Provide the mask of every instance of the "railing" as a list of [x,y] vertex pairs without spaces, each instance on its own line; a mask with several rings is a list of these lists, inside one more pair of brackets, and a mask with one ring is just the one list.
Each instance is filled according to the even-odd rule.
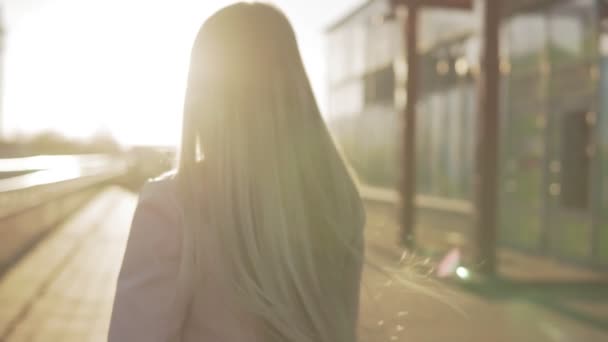
[[128,164],[123,158],[103,155],[85,155],[81,156],[41,156],[13,159],[0,159],[0,173],[7,174],[15,173],[21,175],[0,179],[0,274],[31,246],[55,225],[77,209],[96,193],[99,187],[115,180],[128,172]]

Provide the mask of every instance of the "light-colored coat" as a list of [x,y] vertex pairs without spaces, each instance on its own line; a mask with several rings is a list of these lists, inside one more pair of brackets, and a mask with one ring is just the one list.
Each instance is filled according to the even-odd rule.
[[176,181],[171,178],[165,178],[160,180],[149,182],[142,189],[133,220],[121,270],[119,275],[108,337],[109,342],[244,342],[257,341],[253,319],[238,309],[228,289],[225,269],[218,256],[217,239],[210,232],[208,242],[204,247],[209,256],[204,266],[207,276],[194,296],[192,291],[182,287],[178,281],[181,254],[182,226],[181,210],[176,197]]

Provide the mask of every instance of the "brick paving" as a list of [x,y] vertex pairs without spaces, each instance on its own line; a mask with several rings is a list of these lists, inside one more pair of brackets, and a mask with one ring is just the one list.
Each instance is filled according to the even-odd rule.
[[[93,201],[49,236],[0,279],[0,342],[31,341],[105,341],[115,284],[136,199],[134,195],[117,188],[109,188],[96,197]],[[608,341],[608,331],[576,321],[517,298],[495,299],[484,298],[435,281],[429,277],[416,276],[411,272],[398,275],[412,281],[412,285],[402,285],[396,278],[396,272],[389,277],[368,267],[365,272],[362,296],[361,341],[368,342],[390,341],[443,342],[509,341],[526,342],[593,342]],[[371,211],[369,215],[367,250],[371,265],[397,265],[402,252],[394,247],[395,223],[381,213]],[[428,266],[425,260],[409,259],[408,269],[422,269]]]

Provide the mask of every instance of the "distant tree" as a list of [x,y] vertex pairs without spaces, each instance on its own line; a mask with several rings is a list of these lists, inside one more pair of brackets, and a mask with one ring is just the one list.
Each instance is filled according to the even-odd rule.
[[28,141],[25,142],[26,148],[32,154],[73,154],[78,152],[78,144],[70,140],[66,137],[58,133],[49,131],[32,136]]
[[87,153],[112,153],[110,154],[119,153],[122,151],[122,147],[115,138],[107,129],[102,129],[97,131],[89,141],[87,145]]
[[123,150],[120,145],[108,131],[101,130],[88,139],[70,139],[56,132],[51,131],[43,132],[20,141],[18,143],[28,155],[38,155],[42,154],[47,155],[80,154],[89,154],[93,153],[106,154],[112,154],[119,153]]

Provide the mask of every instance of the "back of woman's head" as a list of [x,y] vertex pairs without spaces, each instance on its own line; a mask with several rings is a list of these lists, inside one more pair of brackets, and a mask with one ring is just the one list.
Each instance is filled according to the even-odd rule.
[[[218,233],[222,255],[228,266],[235,296],[241,305],[263,323],[265,341],[354,342],[362,248],[363,208],[355,187],[330,137],[320,114],[301,60],[294,32],[286,17],[278,10],[270,6],[256,3],[240,3],[223,9],[208,19],[200,31],[193,48],[184,115],[183,141],[178,175],[184,200],[186,224],[185,251],[191,258],[191,271],[203,273],[201,243],[205,238],[202,227],[213,227]],[[195,190],[201,183],[204,188],[202,192]],[[205,274],[198,274],[198,279],[204,279]]]

